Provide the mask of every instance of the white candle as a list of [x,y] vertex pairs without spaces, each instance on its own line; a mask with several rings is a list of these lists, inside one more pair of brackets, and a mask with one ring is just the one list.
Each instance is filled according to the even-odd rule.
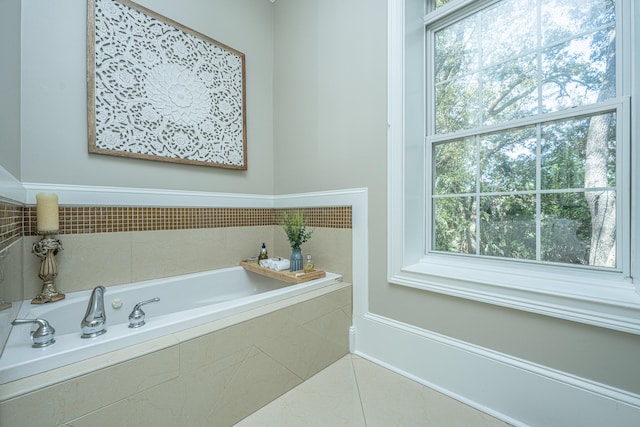
[[43,234],[55,232],[59,230],[58,196],[56,194],[38,193],[36,196],[37,227],[38,233]]

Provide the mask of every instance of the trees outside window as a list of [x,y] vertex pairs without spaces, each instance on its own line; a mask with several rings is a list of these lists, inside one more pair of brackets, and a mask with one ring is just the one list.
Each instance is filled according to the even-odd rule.
[[[428,173],[427,251],[616,270],[620,270],[622,249],[618,233],[629,232],[619,206],[629,194],[621,193],[622,165],[621,147],[627,144],[619,127],[624,110],[617,80],[616,2],[612,0],[502,0],[448,15],[427,25],[427,129],[425,153]],[[437,1],[436,8],[449,2]]]

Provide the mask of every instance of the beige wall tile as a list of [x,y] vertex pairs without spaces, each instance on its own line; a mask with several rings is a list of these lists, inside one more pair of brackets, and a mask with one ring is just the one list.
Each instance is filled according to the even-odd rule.
[[[249,351],[239,364],[235,365],[232,375],[228,375],[227,379],[224,383],[224,390],[219,395],[219,399],[211,403],[209,412],[201,422],[206,425],[232,425],[297,385],[301,383],[300,379],[284,366],[256,347],[251,347]],[[208,384],[215,384],[213,381]]]
[[[23,271],[22,267],[23,247],[24,239],[21,238],[3,250],[0,250],[0,300],[4,300],[8,302],[20,301],[24,299],[23,293],[23,287],[18,285],[23,282]],[[39,278],[35,278],[39,281]]]
[[[308,323],[313,320],[330,314],[336,310],[344,310],[345,306],[350,308],[351,286],[325,295],[320,298],[309,300],[302,303],[291,306],[286,309],[286,314],[290,320],[302,324]],[[348,312],[344,312],[344,314],[351,317],[350,309]]]
[[304,324],[305,328],[319,336],[321,336],[332,344],[331,347],[332,352],[345,353],[344,343],[348,341],[348,333],[349,329],[352,324],[352,317],[341,309],[337,309],[329,313],[314,319]]
[[230,426],[302,382],[300,379],[256,348],[251,346],[228,356],[219,358],[206,366],[182,373],[179,378],[158,385],[102,408],[66,424],[75,427],[87,427],[101,425],[127,425],[133,422],[139,426]]
[[185,342],[180,344],[180,360],[181,372],[186,373],[193,371],[197,372],[206,367],[217,362],[219,360],[247,351],[253,344],[252,336],[254,335],[255,324],[248,322],[243,322],[220,330]]
[[166,349],[107,368],[67,381],[0,403],[0,425],[6,426],[47,425],[57,425],[79,417],[161,383],[177,377],[178,373],[178,348],[174,346]]
[[225,229],[217,229],[202,229],[171,231],[150,231],[134,233],[132,239],[132,262],[135,281],[171,276],[217,268],[215,264],[215,257],[210,256],[215,242],[224,236]]
[[[315,228],[314,233],[309,241],[302,245],[302,251],[304,260],[306,260],[306,255],[311,254],[316,268],[342,275],[345,282],[352,283],[352,229]],[[275,255],[281,256],[287,258],[291,255],[291,250],[290,245],[285,235],[280,226],[274,226],[275,230],[274,237]]]
[[184,394],[177,377],[165,382],[107,406],[101,408],[77,419],[67,422],[64,426],[73,427],[119,426],[134,425],[138,427],[194,425],[183,423],[179,410]]
[[[327,298],[320,297],[304,303],[269,314],[262,320],[264,327],[264,332],[257,337],[257,346],[276,360],[288,368],[302,379],[306,379],[327,366],[334,361],[348,353],[348,330],[351,323],[351,317],[346,318],[342,309],[335,309],[327,312]],[[319,330],[313,321],[326,316],[335,317],[335,322],[324,319],[325,326],[332,325],[342,325],[332,330]],[[310,314],[305,319],[300,314],[306,312]],[[325,313],[319,317],[317,313]]]
[[[58,266],[58,275],[55,281],[56,286],[61,292],[68,293],[81,290],[90,289],[98,285],[106,286],[131,282],[132,277],[131,252],[131,233],[101,233],[99,234],[78,234],[57,236],[61,242],[63,248],[56,256],[56,262]],[[41,291],[42,282],[37,276],[40,265],[40,258],[31,253],[31,246],[38,241],[39,237],[29,237],[25,239],[28,244],[25,250],[24,258],[25,262],[25,277],[34,277],[38,284],[36,294]],[[35,294],[25,292],[27,298],[33,298]]]
[[177,275],[228,267],[237,266],[241,260],[249,256],[257,255],[263,240],[270,245],[271,226],[259,227],[237,227],[166,231],[151,231],[134,233],[132,239],[132,260],[134,281]]

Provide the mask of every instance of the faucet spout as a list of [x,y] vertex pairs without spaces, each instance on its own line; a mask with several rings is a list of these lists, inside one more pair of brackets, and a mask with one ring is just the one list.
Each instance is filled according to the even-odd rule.
[[98,286],[93,289],[87,308],[85,315],[81,323],[82,334],[80,338],[92,338],[104,334],[106,331],[106,315],[104,307],[104,294],[107,290],[102,286]]

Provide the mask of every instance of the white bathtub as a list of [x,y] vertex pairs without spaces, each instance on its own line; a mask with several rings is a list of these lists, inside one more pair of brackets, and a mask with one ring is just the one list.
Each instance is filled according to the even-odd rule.
[[[13,326],[0,359],[0,385],[9,382],[153,339],[200,325],[339,282],[342,276],[328,272],[326,277],[299,284],[292,285],[245,271],[242,267],[228,268],[167,278],[107,287],[104,298],[107,319],[106,324],[107,332],[95,338],[81,339],[80,325],[85,313],[91,290],[67,294],[66,299],[53,303],[34,305],[28,300],[23,301],[17,316],[22,319],[45,318],[55,329],[55,343],[43,348],[32,348],[30,334],[37,326],[21,325]],[[161,300],[142,307],[146,314],[146,324],[139,328],[128,328],[128,317],[135,304],[157,297]],[[114,301],[123,303],[121,308],[114,308]]]

